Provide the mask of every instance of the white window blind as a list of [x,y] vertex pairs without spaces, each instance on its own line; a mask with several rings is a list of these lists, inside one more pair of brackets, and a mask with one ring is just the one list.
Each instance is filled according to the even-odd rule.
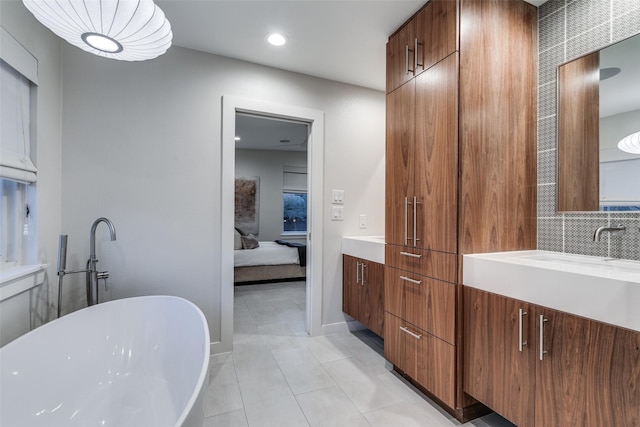
[[31,81],[11,65],[16,65],[20,69],[24,69],[27,75],[37,74],[37,63],[34,58],[2,28],[2,47],[0,63],[0,111],[0,178],[29,183],[36,181],[37,170],[31,158],[30,148],[31,142],[30,128],[31,106]]
[[305,167],[285,166],[283,168],[283,189],[288,190],[307,191],[307,170]]

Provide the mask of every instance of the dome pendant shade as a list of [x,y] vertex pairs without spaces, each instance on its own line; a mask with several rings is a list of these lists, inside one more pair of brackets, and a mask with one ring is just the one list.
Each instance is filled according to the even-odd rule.
[[57,35],[72,44],[88,52],[107,58],[129,61],[138,61],[152,59],[162,55],[171,46],[172,36],[171,26],[160,8],[151,0],[23,0],[24,5],[39,21]]
[[640,154],[640,132],[636,132],[627,136],[620,141],[619,140],[618,147],[619,149],[625,152],[635,154]]

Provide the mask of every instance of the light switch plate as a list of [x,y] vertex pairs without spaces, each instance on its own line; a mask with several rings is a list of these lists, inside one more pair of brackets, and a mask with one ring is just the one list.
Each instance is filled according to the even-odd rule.
[[343,204],[344,202],[344,190],[332,190],[332,203],[335,204]]
[[360,214],[359,219],[359,223],[360,229],[366,229],[367,227],[367,215],[365,214]]
[[343,207],[341,206],[332,206],[332,215],[331,217],[333,221],[342,221],[343,219]]

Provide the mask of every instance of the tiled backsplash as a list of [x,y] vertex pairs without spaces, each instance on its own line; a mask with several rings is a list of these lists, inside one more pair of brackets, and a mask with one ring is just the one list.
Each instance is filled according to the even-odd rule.
[[[640,260],[640,213],[556,213],[556,69],[558,65],[636,34],[640,33],[640,0],[550,0],[539,7],[539,97],[538,120],[538,249],[581,254]],[[593,241],[593,234],[596,228],[603,225],[615,225],[619,223],[627,225],[627,232],[621,237],[610,237],[609,233],[603,233],[600,243]]]

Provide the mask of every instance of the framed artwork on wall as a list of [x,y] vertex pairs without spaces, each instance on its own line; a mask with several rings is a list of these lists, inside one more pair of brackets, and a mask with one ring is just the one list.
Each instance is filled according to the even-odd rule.
[[255,176],[251,177],[237,177],[235,180],[235,227],[239,229],[244,233],[257,235],[259,231],[259,191],[260,177]]

